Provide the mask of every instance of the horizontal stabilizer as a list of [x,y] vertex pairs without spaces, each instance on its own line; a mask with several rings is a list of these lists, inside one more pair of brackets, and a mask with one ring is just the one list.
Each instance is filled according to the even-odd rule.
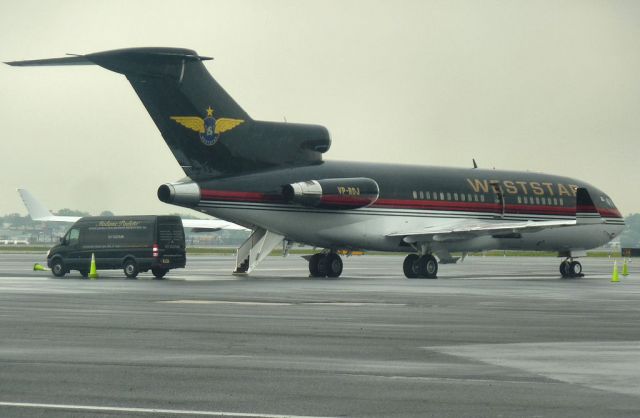
[[94,53],[85,55],[69,54],[65,57],[42,59],[5,62],[5,64],[12,66],[20,66],[24,67],[31,66],[56,66],[79,65],[101,65],[106,62],[114,56],[136,56],[139,60],[142,56],[150,63],[160,60],[173,60],[200,61],[211,60],[214,58],[208,57],[200,56],[187,50],[175,49],[168,51],[163,48],[146,48],[135,49],[126,49]]
[[76,65],[94,65],[94,63],[88,59],[83,56],[75,55],[71,56],[58,58],[44,59],[17,61],[6,62],[4,63],[13,66],[53,66]]

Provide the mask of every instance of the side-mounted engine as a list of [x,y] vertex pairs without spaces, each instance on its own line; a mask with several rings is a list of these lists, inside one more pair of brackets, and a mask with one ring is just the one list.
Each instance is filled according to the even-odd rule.
[[366,207],[374,203],[379,198],[379,186],[373,179],[367,178],[337,178],[331,179],[312,180],[290,184],[288,184],[282,187],[282,194],[285,201],[298,203],[304,206],[321,208],[344,209],[352,209]]

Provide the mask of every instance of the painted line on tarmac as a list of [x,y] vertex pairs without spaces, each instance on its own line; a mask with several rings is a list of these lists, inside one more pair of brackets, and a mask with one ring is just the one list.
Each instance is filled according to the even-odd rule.
[[190,300],[175,300],[157,301],[157,303],[184,304],[218,304],[258,306],[291,306],[295,305],[316,306],[345,306],[349,307],[372,306],[381,306],[402,307],[408,305],[401,303],[369,302],[343,302],[337,301],[333,302],[329,301],[323,301],[315,302],[311,301],[307,302],[264,302],[242,301],[207,300],[194,299]]
[[120,407],[58,404],[34,403],[9,402],[0,402],[0,406],[23,408],[50,409],[55,409],[81,411],[125,412],[155,414],[187,415],[202,416],[229,417],[258,418],[329,418],[323,417],[300,415],[272,414],[250,413],[215,411],[181,410],[153,408]]
[[219,304],[242,305],[246,305],[269,306],[288,306],[292,305],[291,303],[281,302],[261,302],[239,301],[227,301],[205,300],[171,300],[167,301],[158,301],[158,303],[184,304]]

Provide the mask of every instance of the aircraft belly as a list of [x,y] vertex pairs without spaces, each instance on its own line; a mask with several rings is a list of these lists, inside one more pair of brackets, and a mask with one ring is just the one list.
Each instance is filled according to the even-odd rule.
[[[325,212],[311,211],[272,211],[259,208],[215,208],[205,207],[206,212],[214,216],[224,219],[236,219],[259,226],[282,235],[291,240],[321,247],[333,247],[374,250],[381,251],[396,251],[411,250],[411,246],[401,245],[401,238],[390,238],[385,235],[400,229],[425,224],[421,218],[365,214],[361,214],[357,210]],[[439,222],[438,218],[434,218],[428,222]]]

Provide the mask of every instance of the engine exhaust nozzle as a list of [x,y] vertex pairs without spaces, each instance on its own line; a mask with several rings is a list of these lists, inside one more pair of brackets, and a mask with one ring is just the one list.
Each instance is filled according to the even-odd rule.
[[200,188],[196,182],[189,182],[187,183],[167,183],[162,185],[158,188],[157,195],[160,201],[165,203],[186,206],[196,206],[200,201]]

